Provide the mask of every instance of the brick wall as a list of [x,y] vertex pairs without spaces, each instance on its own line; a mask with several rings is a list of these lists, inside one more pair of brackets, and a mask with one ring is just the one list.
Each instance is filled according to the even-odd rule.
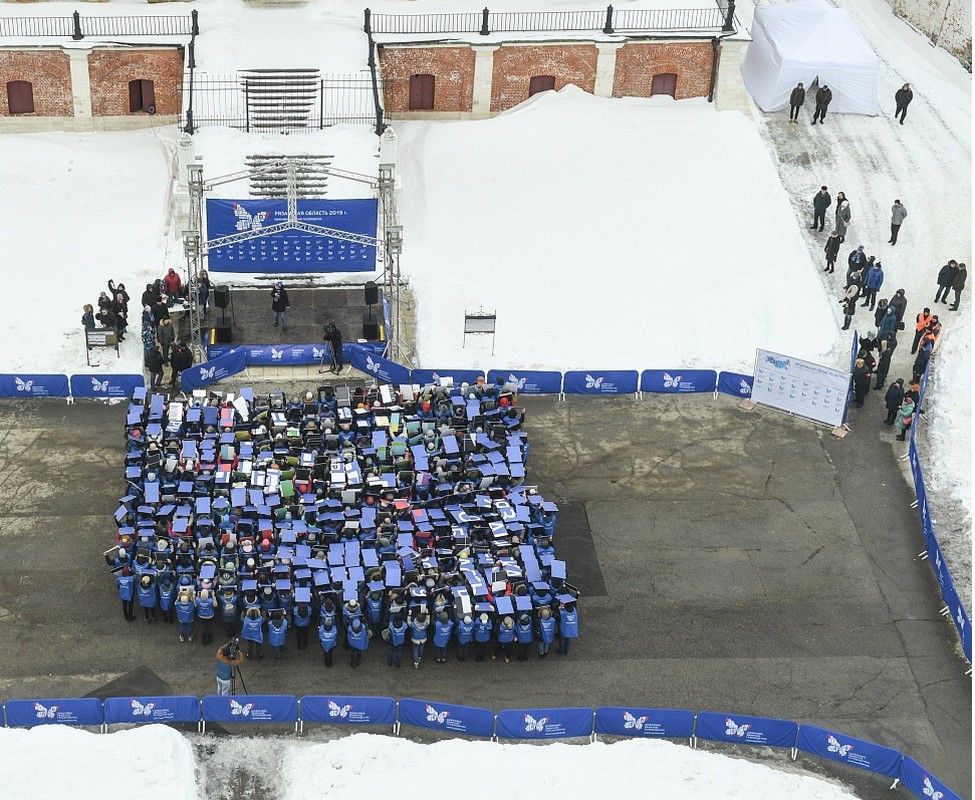
[[613,93],[613,97],[650,97],[653,76],[662,73],[673,73],[677,74],[676,99],[707,96],[709,92],[712,64],[712,47],[710,42],[655,42],[651,43],[626,43],[617,51]]
[[7,82],[23,80],[32,83],[35,116],[69,117],[73,115],[69,59],[66,53],[59,49],[38,49],[17,51],[0,50],[0,116],[9,116]]
[[176,48],[158,49],[128,48],[124,50],[94,50],[87,56],[91,87],[92,112],[94,117],[129,115],[129,80],[152,80],[154,84],[155,104],[159,115],[178,115],[181,111],[182,98],[183,60],[182,51]]
[[553,45],[504,45],[494,52],[491,109],[492,113],[501,112],[514,106],[528,98],[530,79],[535,76],[551,75],[555,78],[555,91],[559,90],[568,84],[573,84],[590,93],[594,91],[597,55],[597,50],[594,44],[557,44]]
[[417,74],[430,74],[435,76],[434,113],[459,112],[471,112],[473,96],[474,51],[468,46],[454,47],[423,47],[395,48],[383,47],[378,51],[383,82],[384,109],[390,113],[409,112],[409,87],[410,77]]

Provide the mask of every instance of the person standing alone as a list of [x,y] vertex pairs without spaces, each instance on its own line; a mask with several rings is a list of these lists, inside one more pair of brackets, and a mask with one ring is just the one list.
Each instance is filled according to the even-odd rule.
[[271,300],[271,307],[274,314],[274,327],[276,328],[280,325],[283,331],[287,332],[286,318],[285,313],[290,304],[287,292],[283,285],[283,282],[279,281],[272,287]]
[[820,190],[814,197],[813,203],[814,209],[814,221],[811,227],[814,230],[818,228],[820,232],[824,230],[825,218],[826,211],[832,203],[832,199],[826,186],[822,186]]
[[790,95],[790,122],[798,123],[799,111],[804,104],[805,96],[805,90],[801,81],[792,91]]
[[900,115],[900,124],[903,125],[906,115],[908,106],[913,99],[913,93],[909,84],[905,83],[895,94],[895,119]]
[[818,120],[823,125],[828,107],[832,99],[832,93],[828,86],[825,84],[817,90],[815,97],[816,106],[812,123],[814,126]]
[[894,203],[891,210],[891,225],[890,223],[891,234],[888,243],[896,246],[899,230],[908,213],[906,209],[901,203],[899,199],[895,199]]

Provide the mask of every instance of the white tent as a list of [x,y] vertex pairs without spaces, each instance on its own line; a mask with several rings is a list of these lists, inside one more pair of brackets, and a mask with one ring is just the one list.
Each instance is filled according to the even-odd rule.
[[823,0],[795,0],[789,4],[759,6],[755,8],[752,36],[741,70],[746,88],[762,111],[770,112],[788,108],[790,92],[801,81],[807,89],[807,107],[814,98],[808,95],[808,90],[818,78],[819,86],[828,85],[833,95],[828,112],[876,115],[878,111],[878,84],[879,60],[845,10],[832,7]]

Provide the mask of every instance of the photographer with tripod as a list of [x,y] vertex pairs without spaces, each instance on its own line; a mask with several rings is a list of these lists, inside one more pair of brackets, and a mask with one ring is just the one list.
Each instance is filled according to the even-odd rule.
[[324,327],[323,337],[323,341],[329,344],[331,358],[330,367],[328,372],[340,373],[344,366],[342,349],[343,345],[342,335],[338,328],[331,321]]
[[219,695],[228,695],[232,693],[232,684],[235,670],[239,670],[239,665],[243,662],[244,658],[239,646],[238,638],[233,638],[217,650],[216,656],[217,660],[216,671],[217,690]]

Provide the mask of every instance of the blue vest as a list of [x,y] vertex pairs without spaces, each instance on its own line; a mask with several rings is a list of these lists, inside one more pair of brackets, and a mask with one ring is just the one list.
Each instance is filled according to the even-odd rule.
[[474,624],[473,638],[477,642],[486,642],[490,640],[493,624],[490,618],[487,623],[482,623],[479,618]]
[[462,620],[456,623],[456,637],[459,644],[467,644],[471,641],[474,629],[474,622],[466,623]]
[[533,642],[533,633],[531,623],[522,624],[521,622],[517,622],[515,626],[515,631],[516,637],[519,643],[526,644]]
[[376,599],[372,599],[371,595],[366,597],[366,604],[367,616],[370,622],[375,623],[381,622],[382,614],[382,598]]
[[197,598],[197,614],[200,619],[212,619],[214,616],[214,601],[212,597],[205,599],[201,598]]
[[242,639],[255,642],[260,644],[264,642],[263,629],[263,620],[259,615],[257,618],[245,617],[243,621],[240,637]]
[[358,631],[350,626],[347,633],[349,645],[353,648],[362,651],[366,650],[368,645],[368,636],[366,627],[360,623]]
[[336,646],[337,642],[338,630],[333,623],[332,629],[327,629],[323,626],[319,626],[319,636],[322,648],[326,652],[330,651]]
[[499,626],[497,634],[497,641],[502,644],[504,644],[512,642],[514,638],[514,628],[509,628],[502,624]]
[[394,624],[390,624],[389,628],[390,640],[390,644],[394,646],[401,646],[405,642],[407,627],[404,621],[398,627]]
[[268,626],[268,641],[271,646],[276,647],[283,646],[285,642],[286,634],[288,627],[288,623],[287,619],[283,618],[276,623],[273,619]]
[[560,635],[564,638],[578,638],[578,611],[568,611],[564,608],[560,610]]
[[134,598],[135,577],[131,575],[117,575],[116,580],[118,594],[121,600],[130,601]]
[[295,605],[293,612],[293,622],[296,627],[308,627],[310,624],[312,613],[311,606],[306,604],[306,610],[305,614],[301,614],[299,610],[299,605]]
[[426,642],[427,636],[427,628],[429,627],[429,623],[420,624],[415,618],[409,624],[411,639],[412,642],[418,644]]
[[438,620],[435,625],[434,636],[433,642],[436,647],[446,647],[450,640],[454,625],[453,621],[449,620],[445,623]]
[[554,641],[555,631],[555,618],[550,616],[548,619],[539,619],[539,631],[541,640],[546,643],[550,644]]
[[176,601],[175,606],[178,621],[182,623],[188,623],[194,621],[195,612],[195,608],[192,601]]
[[228,598],[220,596],[220,614],[223,621],[227,623],[236,621],[238,612],[237,599],[236,594]]
[[138,589],[138,601],[141,607],[148,608],[154,608],[157,604],[157,596],[156,587],[150,583],[149,587],[144,587],[140,582]]
[[166,611],[171,609],[175,600],[176,590],[176,585],[170,581],[159,585],[159,603],[161,610]]

